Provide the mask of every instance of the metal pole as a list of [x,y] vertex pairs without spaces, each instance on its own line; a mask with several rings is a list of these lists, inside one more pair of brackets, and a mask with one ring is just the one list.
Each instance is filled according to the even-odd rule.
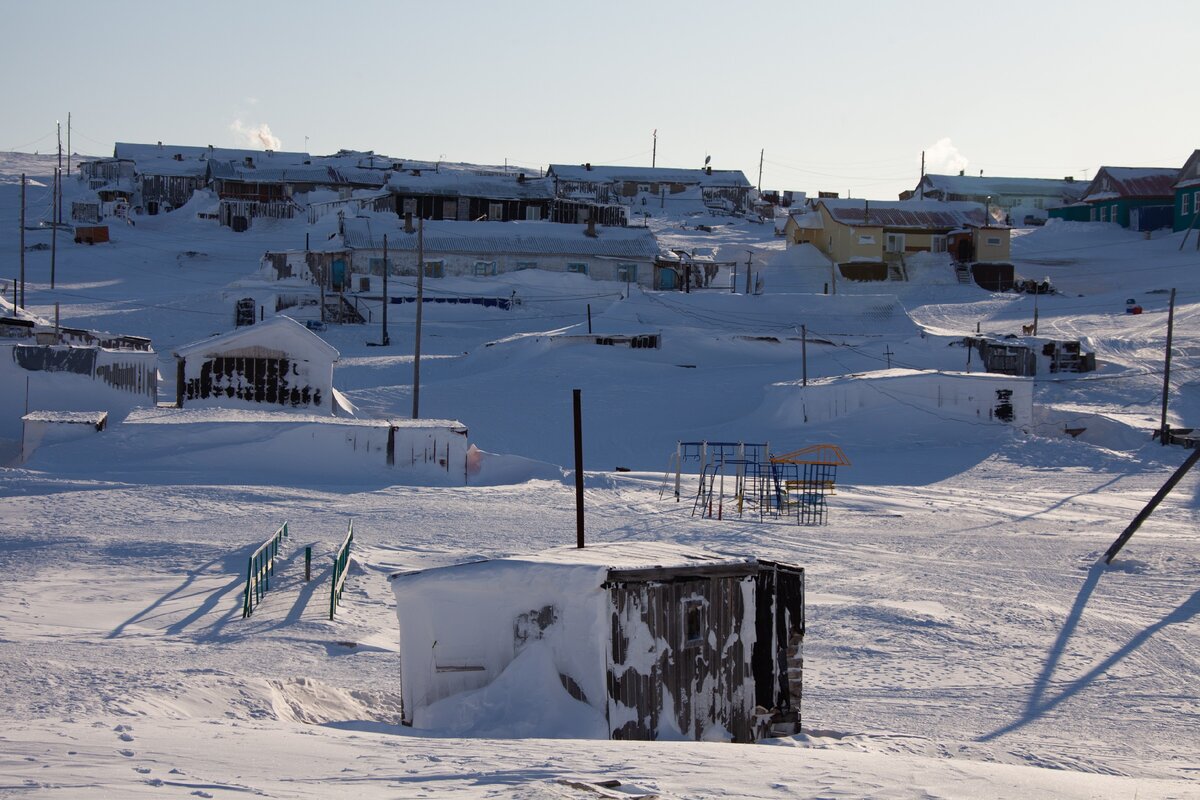
[[585,547],[584,506],[584,485],[583,468],[581,394],[581,389],[573,389],[573,396],[575,477],[576,499],[577,548]]
[[765,154],[765,148],[760,150],[760,160],[757,191],[761,193],[762,174],[763,168],[763,161]]
[[71,175],[71,111],[68,114],[68,125],[67,148],[67,174]]
[[748,257],[746,275],[746,284],[745,295],[751,295],[751,266],[753,255],[753,251],[748,251]]
[[21,177],[21,197],[19,242],[20,250],[20,294],[19,307],[24,308],[26,303],[25,296],[25,236],[26,214],[26,177],[24,172]]
[[592,324],[592,319],[591,314],[590,303],[586,305],[587,313],[588,333],[591,334],[593,333]]
[[390,340],[388,330],[388,307],[390,300],[388,294],[388,275],[389,271],[388,252],[388,240],[386,232],[383,239],[383,297],[382,320],[382,333],[381,344],[384,346],[390,346]]
[[802,386],[807,386],[807,338],[806,325],[801,324],[802,334]]
[[419,419],[420,356],[422,319],[423,315],[423,281],[424,277],[423,252],[423,216],[418,219],[418,253],[417,302],[414,347],[413,390],[413,400],[412,419]]
[[1168,398],[1170,383],[1171,354],[1173,338],[1173,317],[1176,289],[1172,288],[1170,296],[1165,361],[1162,401],[1162,409],[1160,427],[1160,444],[1167,445],[1169,440],[1167,419],[1168,403]]

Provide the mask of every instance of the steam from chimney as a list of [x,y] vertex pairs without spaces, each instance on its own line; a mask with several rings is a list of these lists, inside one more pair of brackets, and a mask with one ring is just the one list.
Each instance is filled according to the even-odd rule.
[[235,119],[230,128],[237,136],[240,143],[248,147],[267,150],[280,150],[282,146],[280,139],[273,135],[268,124],[264,122],[247,127],[240,119]]

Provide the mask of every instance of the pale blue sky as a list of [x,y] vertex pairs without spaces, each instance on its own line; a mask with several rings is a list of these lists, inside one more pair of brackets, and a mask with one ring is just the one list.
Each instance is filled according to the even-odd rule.
[[1099,165],[1179,166],[1200,143],[1200,57],[1189,43],[1200,26],[1200,4],[1192,1],[990,3],[855,0],[851,2],[511,2],[501,3],[136,1],[32,3],[2,0],[0,10],[8,36],[0,53],[0,149],[52,150],[55,121],[73,114],[75,151],[111,155],[113,140],[245,147],[244,131],[266,124],[283,147],[327,154],[339,148],[367,149],[397,157],[543,166],[558,163],[651,164],[651,130],[658,129],[658,165],[698,168],[708,154],[716,168],[740,168],[756,183],[760,148],[766,148],[763,188],[829,190],[886,200],[917,183],[921,149],[931,149],[930,172],[963,163],[970,174],[1091,177]]

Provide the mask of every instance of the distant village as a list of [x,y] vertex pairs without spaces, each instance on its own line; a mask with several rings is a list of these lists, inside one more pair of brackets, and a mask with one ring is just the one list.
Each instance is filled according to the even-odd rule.
[[[306,220],[306,247],[263,253],[257,274],[226,289],[232,332],[177,349],[174,398],[160,398],[178,409],[198,403],[298,410],[329,417],[354,416],[333,387],[332,371],[339,353],[313,333],[331,324],[367,322],[361,299],[386,304],[418,301],[410,288],[388,293],[386,278],[488,276],[530,269],[566,273],[658,291],[733,290],[737,265],[707,250],[666,246],[648,223],[668,206],[692,208],[699,230],[719,218],[770,225],[790,253],[805,253],[793,263],[829,295],[848,282],[907,282],[915,266],[990,291],[1046,291],[1016,275],[1010,257],[1010,231],[1055,220],[1117,224],[1138,231],[1195,228],[1200,208],[1200,149],[1180,167],[1138,168],[1105,166],[1090,180],[926,174],[897,200],[844,198],[830,192],[762,191],[740,171],[552,163],[545,170],[406,160],[346,150],[330,155],[157,144],[117,143],[112,157],[79,161],[69,214],[77,244],[108,242],[111,228],[162,215],[180,215],[242,234],[265,220]],[[77,372],[102,385],[119,400],[82,402],[82,407],[128,408],[157,402],[157,356],[146,339],[68,328],[25,313],[14,301],[0,315],[0,342],[17,348],[12,362],[24,372]],[[1035,374],[1039,357],[1032,344],[971,340],[987,370],[1022,376]],[[466,461],[465,426],[446,420],[421,433],[423,452],[442,449],[441,464]],[[1047,343],[1043,353],[1053,370],[1094,370],[1094,359],[1075,342]],[[48,388],[40,400],[35,386],[33,407],[40,412],[24,424],[59,429],[51,410],[79,408]],[[395,461],[397,429],[381,422],[371,446]],[[439,297],[435,300],[508,308],[516,297]],[[605,344],[658,347],[657,333],[606,338]],[[104,425],[99,416],[63,418],[70,424]],[[762,291],[746,274],[745,292]],[[731,276],[729,284],[716,285],[722,268]]]

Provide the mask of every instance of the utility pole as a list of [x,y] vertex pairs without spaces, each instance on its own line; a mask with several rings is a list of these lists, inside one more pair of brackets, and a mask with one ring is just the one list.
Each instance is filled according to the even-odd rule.
[[1162,411],[1160,427],[1160,444],[1164,445],[1168,444],[1169,438],[1167,419],[1169,386],[1170,386],[1170,376],[1171,354],[1173,338],[1173,317],[1176,291],[1173,287],[1170,296],[1165,361],[1162,401]]
[[652,156],[652,168],[656,166],[656,158],[657,136],[657,129],[654,129],[653,133]]
[[382,329],[381,346],[390,346],[390,339],[388,329],[388,308],[390,301],[388,293],[388,274],[390,270],[388,258],[388,240],[386,232],[383,238],[383,296],[382,319]]
[[423,216],[418,219],[418,263],[416,325],[414,344],[413,392],[413,402],[412,419],[419,419],[420,356],[422,320],[423,316],[423,283],[425,271],[423,261]]
[[763,166],[763,162],[765,154],[765,148],[760,150],[760,162],[759,167],[758,180],[757,191],[761,193],[762,176]]
[[747,250],[748,255],[745,286],[746,285],[745,293],[748,297],[751,293],[751,264],[753,256],[753,251]]
[[1035,303],[1033,325],[1033,334],[1035,337],[1038,333],[1038,324],[1039,318],[1038,305],[1038,301],[1040,293],[1038,285],[1034,289]]
[[[56,263],[56,250],[58,226],[55,222],[52,227],[51,267],[50,274],[50,288],[55,289]],[[54,207],[57,203],[57,199],[59,190],[59,179],[60,171],[56,168],[54,178],[54,200],[52,200],[52,220],[54,216]]]
[[923,181],[925,174],[925,151],[923,150],[921,154],[921,165],[919,187],[919,199],[924,200]]
[[[891,370],[891,356],[895,354],[890,350],[890,345],[885,345],[885,354],[887,361],[887,368]],[[969,362],[969,356],[968,358],[968,364]]]
[[21,176],[21,192],[20,225],[19,241],[20,251],[20,298],[18,304],[23,310],[25,307],[25,230],[26,220],[25,216],[26,212],[26,176],[23,172]]
[[71,175],[71,112],[68,112],[68,119],[67,144],[67,175]]
[[573,389],[574,445],[577,538],[577,548],[585,547],[584,518],[584,481],[583,466],[582,433],[581,389]]
[[806,324],[801,324],[802,340],[802,386],[807,387],[807,335]]

